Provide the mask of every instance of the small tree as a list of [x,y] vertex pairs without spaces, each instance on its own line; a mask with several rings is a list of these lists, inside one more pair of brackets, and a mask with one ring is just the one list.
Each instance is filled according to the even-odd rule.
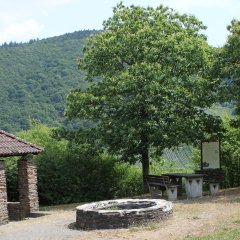
[[[214,117],[205,113],[204,108],[209,107],[216,99],[218,83],[209,77],[214,56],[213,50],[207,43],[205,38],[201,33],[205,26],[193,16],[181,15],[166,7],[160,6],[155,9],[150,7],[146,8],[135,6],[126,7],[121,3],[113,9],[114,16],[103,23],[104,27],[102,32],[89,38],[86,43],[83,56],[79,62],[79,68],[86,71],[87,80],[92,84],[85,90],[73,90],[68,97],[66,115],[70,118],[83,118],[93,121],[92,130],[96,140],[101,143],[105,150],[119,154],[123,160],[133,163],[138,160],[142,161],[143,176],[149,173],[149,160],[152,154],[161,154],[164,148],[176,146],[181,143],[187,143],[203,137],[204,132],[210,133],[216,132],[220,122],[219,118]],[[147,185],[143,177],[145,191],[147,191]]]

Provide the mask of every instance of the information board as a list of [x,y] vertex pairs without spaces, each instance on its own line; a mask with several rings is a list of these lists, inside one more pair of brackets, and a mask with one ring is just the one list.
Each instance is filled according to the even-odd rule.
[[202,159],[201,163],[202,165],[202,169],[212,169],[221,168],[220,157],[220,146],[219,141],[211,141],[209,142],[205,141],[207,142],[202,142]]

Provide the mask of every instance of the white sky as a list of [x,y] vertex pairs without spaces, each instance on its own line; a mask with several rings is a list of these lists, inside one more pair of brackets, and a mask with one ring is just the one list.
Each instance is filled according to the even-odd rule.
[[[40,39],[59,35],[85,29],[101,29],[103,21],[112,16],[112,9],[121,0],[33,0],[0,0],[0,44],[12,41],[21,42],[25,42],[36,38]],[[214,46],[221,46],[225,43],[228,32],[226,28],[233,18],[240,19],[240,0],[123,0],[122,2],[127,6],[132,4],[146,7],[149,6],[155,7],[161,4],[168,6],[182,13],[186,13],[194,15],[205,24],[208,28],[205,33],[208,37],[208,42]]]

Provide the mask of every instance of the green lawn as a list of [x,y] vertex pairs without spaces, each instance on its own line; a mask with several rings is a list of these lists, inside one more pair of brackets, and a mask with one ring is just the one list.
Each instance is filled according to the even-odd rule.
[[83,204],[85,203],[74,203],[70,204],[64,204],[58,205],[44,206],[40,206],[40,211],[51,211],[66,210],[73,210],[78,206]]
[[227,228],[217,232],[215,232],[211,234],[204,236],[200,237],[188,238],[185,240],[240,240],[240,226],[237,228]]

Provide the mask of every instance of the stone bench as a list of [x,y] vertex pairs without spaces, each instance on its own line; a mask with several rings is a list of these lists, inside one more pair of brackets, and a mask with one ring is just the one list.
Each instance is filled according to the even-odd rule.
[[146,178],[147,184],[148,182],[149,189],[151,196],[151,198],[158,198],[160,193],[163,196],[165,190],[167,193],[168,200],[173,201],[177,200],[177,189],[178,185],[171,184],[170,180],[168,176],[158,175],[147,175]]
[[224,181],[225,177],[225,172],[223,170],[219,169],[207,169],[203,170],[197,170],[194,172],[204,174],[203,180],[204,182],[209,184],[209,189],[210,195],[217,195],[219,192],[220,188],[220,184]]

